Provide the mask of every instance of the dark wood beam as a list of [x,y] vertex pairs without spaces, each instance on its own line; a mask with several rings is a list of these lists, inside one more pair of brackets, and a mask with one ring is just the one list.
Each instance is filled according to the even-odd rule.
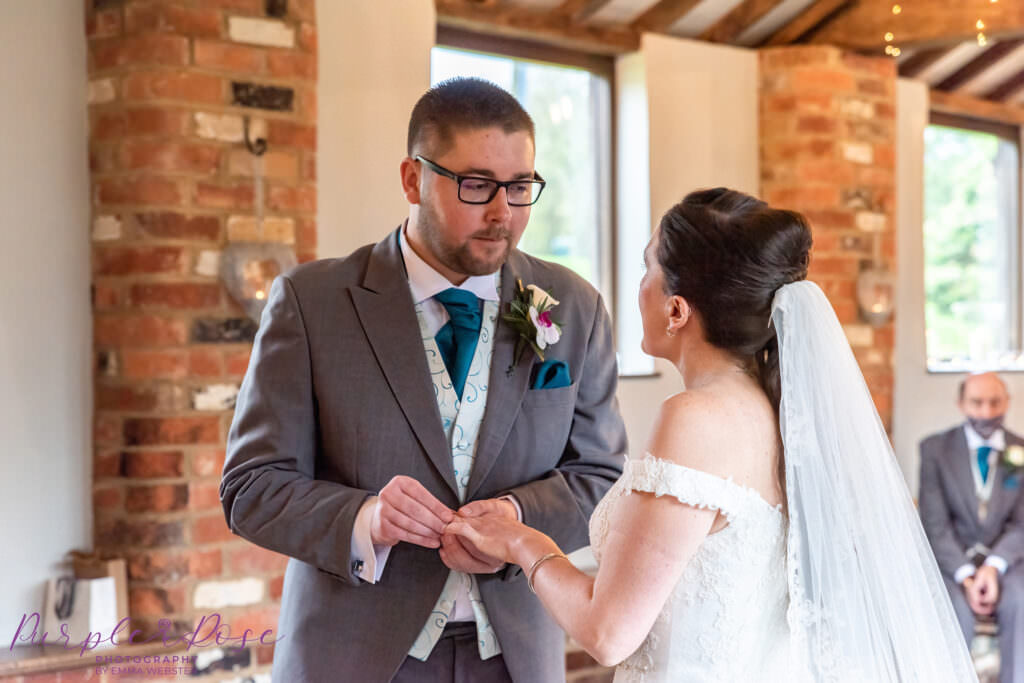
[[[1024,69],[1014,76],[1009,78],[984,95],[985,99],[1001,102],[1005,101],[1019,92],[1024,88]],[[1020,109],[1024,112],[1024,107]]]
[[720,43],[731,43],[746,29],[755,23],[770,11],[780,4],[782,0],[744,0],[735,7],[713,25],[703,32],[699,39],[711,42]]
[[1002,122],[1018,126],[1024,124],[1024,107],[1020,106],[973,97],[965,94],[932,90],[930,94],[930,106],[933,110],[953,114]]
[[895,34],[894,44],[902,48],[942,46],[976,38],[975,22],[980,19],[984,22],[986,35],[991,40],[1024,36],[1024,2],[1005,0],[993,3],[988,0],[957,0],[953,2],[904,2],[899,16],[892,13],[893,0],[859,0],[854,5],[815,34],[810,42],[818,44],[830,44],[850,49],[882,53],[886,43],[884,36],[888,31]]
[[633,29],[613,26],[592,26],[578,23],[570,16],[555,12],[503,6],[485,6],[474,0],[435,0],[438,23],[443,26],[509,37],[532,40],[571,49],[607,55],[611,55],[634,51],[639,48],[639,33]]
[[664,32],[697,5],[702,0],[661,0],[657,4],[651,7],[634,21],[631,26],[634,30],[652,32]]
[[950,53],[957,45],[947,46],[920,50],[899,64],[899,74],[901,77],[912,78],[916,77],[943,57]]
[[854,0],[818,0],[773,34],[759,46],[761,47],[787,45],[799,42],[815,32],[834,19],[852,4]]
[[550,42],[539,42],[534,39],[528,40],[464,30],[439,23],[436,30],[436,41],[438,45],[473,51],[505,55],[532,60],[578,67],[610,79],[614,78],[615,60],[613,55],[600,55],[589,52],[564,48]]
[[1024,43],[1024,39],[1017,39],[997,42],[936,85],[935,89],[945,91],[951,91],[955,90],[1002,59],[1014,50]]

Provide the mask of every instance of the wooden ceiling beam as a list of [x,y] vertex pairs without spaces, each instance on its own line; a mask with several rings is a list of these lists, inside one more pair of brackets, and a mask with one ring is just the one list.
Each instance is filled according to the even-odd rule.
[[661,0],[641,15],[631,24],[631,28],[639,32],[655,32],[664,33],[674,24],[698,4],[702,0]]
[[482,4],[473,0],[434,0],[439,25],[466,30],[542,42],[566,48],[600,54],[611,55],[634,51],[639,48],[639,33],[631,28],[608,26],[591,26],[576,22],[572,16],[558,12],[534,10]]
[[930,90],[930,106],[933,110],[958,115],[1001,122],[1019,126],[1024,124],[1024,108],[1016,105],[982,99],[959,93]]
[[955,49],[956,45],[952,45],[942,47],[923,49],[912,55],[898,65],[899,73],[900,77],[912,78],[916,77],[922,73],[932,65]]
[[[985,99],[1003,102],[1024,89],[1024,69],[1022,71],[1004,81],[984,95]],[[1017,107],[1023,112],[1024,108]]]
[[1001,60],[1024,43],[1024,39],[1013,39],[999,42],[991,46],[933,87],[942,91],[953,91],[969,81]]
[[852,4],[854,0],[818,0],[773,34],[758,47],[787,45],[799,42],[812,34],[837,17]]
[[783,0],[744,0],[700,35],[701,40],[717,43],[732,43],[746,29],[755,23],[780,4]]
[[894,44],[902,48],[919,47],[934,47],[976,39],[975,23],[979,18],[984,22],[986,34],[990,40],[1024,35],[1024,2],[1015,1],[965,0],[943,3],[941,7],[931,2],[902,2],[902,12],[896,16],[892,12],[893,0],[859,0],[839,17],[815,33],[810,42],[818,44],[830,44],[854,50],[882,52],[886,44],[885,33],[892,32],[895,36]]

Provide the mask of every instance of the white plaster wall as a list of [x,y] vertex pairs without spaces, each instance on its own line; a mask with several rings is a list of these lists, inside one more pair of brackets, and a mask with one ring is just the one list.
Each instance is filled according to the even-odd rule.
[[0,3],[0,80],[6,92],[0,118],[0,205],[4,210],[0,229],[0,479],[0,636],[12,637],[24,612],[42,611],[42,585],[68,549],[91,547],[91,417],[92,413],[90,271],[86,96],[86,48],[83,3],[63,0]]
[[399,164],[405,156],[408,118],[414,103],[430,85],[430,51],[435,41],[435,17],[433,0],[344,0],[318,0],[317,9],[319,43],[318,124],[318,257],[342,256],[367,243],[379,241],[407,216],[408,207],[400,188]]

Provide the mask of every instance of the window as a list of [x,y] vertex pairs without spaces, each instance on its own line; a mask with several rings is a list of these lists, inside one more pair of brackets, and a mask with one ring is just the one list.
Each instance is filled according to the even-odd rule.
[[530,221],[518,248],[534,256],[565,265],[585,278],[604,294],[607,305],[612,303],[611,250],[611,61],[534,46],[520,42],[480,36],[439,28],[438,43],[431,55],[431,84],[456,76],[477,76],[491,81],[514,94],[535,121],[537,146],[536,169],[548,182],[543,194],[532,210]]
[[1022,342],[1019,193],[1020,185],[1019,131],[1016,127],[987,124],[936,114],[925,131],[925,202],[924,225],[926,349],[929,371],[960,371],[978,369],[1024,369]]

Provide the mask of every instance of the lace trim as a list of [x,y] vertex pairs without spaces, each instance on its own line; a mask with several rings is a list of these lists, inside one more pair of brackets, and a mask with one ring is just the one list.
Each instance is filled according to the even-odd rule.
[[658,497],[668,494],[679,499],[682,503],[705,509],[719,509],[732,522],[738,518],[760,519],[759,512],[765,509],[772,511],[777,515],[773,522],[783,515],[781,505],[772,506],[754,489],[735,483],[731,477],[723,478],[659,458],[647,452],[644,458],[627,460],[621,480],[626,487],[626,496],[632,490],[654,493]]

